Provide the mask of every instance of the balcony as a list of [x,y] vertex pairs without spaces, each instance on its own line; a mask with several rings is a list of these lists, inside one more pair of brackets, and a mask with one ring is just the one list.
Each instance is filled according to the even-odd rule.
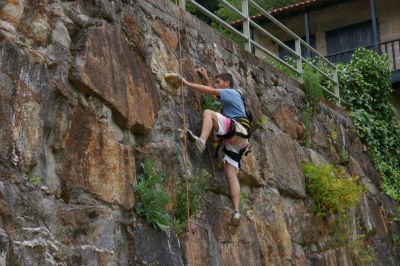
[[[379,53],[388,55],[392,70],[392,84],[400,83],[400,39],[395,39],[393,40],[379,43]],[[350,61],[352,55],[357,48],[353,48],[355,49],[351,49],[327,55],[326,57],[329,61],[337,63],[338,62],[346,62]],[[371,45],[365,46],[362,48],[374,49],[374,45],[372,43]]]

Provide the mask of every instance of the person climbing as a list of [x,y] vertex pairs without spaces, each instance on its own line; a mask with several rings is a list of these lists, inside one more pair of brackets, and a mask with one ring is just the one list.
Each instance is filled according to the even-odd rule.
[[[240,198],[240,186],[237,175],[240,167],[240,161],[249,144],[249,133],[250,123],[246,115],[245,105],[240,91],[235,89],[232,75],[229,73],[222,73],[217,75],[212,86],[206,70],[202,67],[198,71],[207,85],[196,84],[188,82],[186,79],[182,78],[182,84],[197,91],[218,97],[222,103],[223,107],[221,113],[207,109],[203,111],[202,118],[202,126],[200,136],[196,136],[192,131],[187,130],[188,139],[193,142],[196,149],[201,153],[206,149],[206,142],[213,129],[216,131],[217,135],[222,137],[224,146],[223,150],[224,154],[223,160],[224,164],[224,173],[229,185],[231,199],[234,210],[230,223],[234,225],[239,225],[241,215],[239,210]],[[182,77],[178,77],[178,81]]]

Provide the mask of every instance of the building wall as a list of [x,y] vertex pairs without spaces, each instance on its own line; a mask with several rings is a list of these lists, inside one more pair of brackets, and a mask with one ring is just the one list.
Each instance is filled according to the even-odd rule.
[[[371,19],[370,4],[370,0],[357,0],[345,3],[323,9],[310,12],[309,16],[310,34],[315,34],[316,38],[316,48],[322,55],[326,55],[326,47],[325,32],[335,29],[351,25]],[[396,0],[376,0],[376,5],[379,27],[381,41],[389,41],[400,37],[400,5],[400,1]],[[279,20],[300,37],[305,36],[304,27],[304,15],[298,15],[289,19]],[[263,25],[266,29],[280,40],[283,41],[294,39],[289,35],[270,23]],[[254,31],[255,40],[274,52],[278,54],[278,48],[276,44],[272,42],[259,32]],[[256,51],[257,55],[262,55],[262,52]]]

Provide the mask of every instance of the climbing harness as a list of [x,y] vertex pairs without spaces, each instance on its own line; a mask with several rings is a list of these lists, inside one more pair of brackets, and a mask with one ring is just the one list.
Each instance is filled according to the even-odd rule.
[[[242,100],[243,105],[245,110],[245,115],[247,116],[241,117],[230,118],[231,122],[230,127],[227,133],[223,135],[218,135],[218,136],[226,139],[230,138],[235,135],[243,138],[248,139],[251,137],[251,123],[253,120],[253,116],[251,110],[247,107],[245,99],[243,97],[242,93],[239,89],[235,89],[239,94]],[[236,123],[240,124],[247,130],[247,134],[244,134],[240,132],[236,131]],[[223,113],[223,107],[220,112]]]
[[[228,139],[234,136],[238,136],[242,138],[249,139],[251,136],[250,126],[250,122],[248,118],[247,120],[247,117],[239,117],[237,118],[232,118],[231,117],[230,122],[231,120],[229,129],[227,133],[223,135],[216,135],[221,138]],[[237,123],[241,124],[247,131],[247,134],[245,134],[236,130],[237,127]]]
[[[223,152],[223,153],[227,155],[232,159],[237,162],[240,169],[240,162],[241,158],[251,152],[251,148],[252,144],[250,144],[243,148],[237,153],[226,149],[224,144],[223,139],[228,139],[233,137],[238,136],[242,138],[248,139],[251,137],[250,124],[250,120],[246,117],[237,118],[231,119],[230,127],[227,133],[223,135],[217,135],[219,138],[219,140],[215,146],[215,158],[220,159],[221,155],[220,156],[221,147]],[[247,130],[247,134],[245,134],[236,130],[238,122],[240,124]]]
[[[223,135],[216,135],[219,137],[219,141],[215,145],[215,153],[214,157],[218,159],[220,156],[221,147],[223,152],[223,153],[227,155],[232,159],[238,163],[239,169],[241,165],[240,162],[241,158],[251,152],[251,148],[252,144],[250,144],[243,148],[237,153],[226,149],[225,145],[223,143],[223,139],[228,139],[237,136],[248,140],[251,136],[251,124],[253,117],[250,109],[248,109],[244,98],[241,91],[236,89],[236,91],[240,94],[245,110],[246,117],[240,117],[230,118],[230,124],[229,129],[227,133]],[[237,124],[241,125],[247,130],[247,134],[237,131]],[[221,109],[221,113],[224,111]]]

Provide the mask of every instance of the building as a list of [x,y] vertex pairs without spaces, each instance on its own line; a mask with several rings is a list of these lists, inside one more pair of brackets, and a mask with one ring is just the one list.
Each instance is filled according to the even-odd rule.
[[[333,62],[344,62],[348,61],[356,48],[364,47],[374,49],[381,53],[388,54],[392,67],[392,81],[395,91],[396,106],[400,108],[400,0],[308,0],[282,7],[269,12],[282,23],[299,36],[305,40],[320,53]],[[280,29],[262,15],[258,15],[251,17],[254,21],[294,50],[295,43],[291,36]],[[254,40],[283,58],[288,52],[257,30],[253,30],[252,35]],[[311,55],[302,46],[303,56]],[[255,53],[261,56],[265,56],[262,51],[255,49]],[[238,21],[234,24],[239,26],[242,22]]]

